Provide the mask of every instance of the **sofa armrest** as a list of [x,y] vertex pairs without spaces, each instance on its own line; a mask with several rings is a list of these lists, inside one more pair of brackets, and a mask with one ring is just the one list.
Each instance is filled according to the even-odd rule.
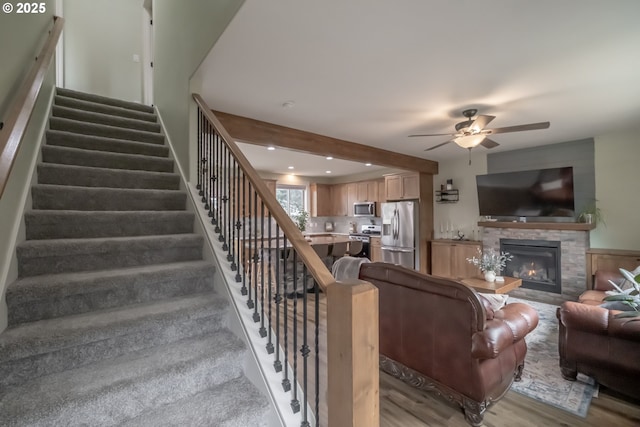
[[495,358],[505,349],[522,339],[538,325],[539,318],[536,310],[526,304],[520,303],[513,303],[507,305],[494,313],[494,319],[486,321],[484,330],[474,333],[472,339],[472,357],[483,359]]
[[613,317],[620,311],[606,309],[601,307],[573,302],[565,302],[557,309],[557,316],[562,325],[567,329],[602,335],[606,335],[627,340],[640,342],[640,318],[617,318]]

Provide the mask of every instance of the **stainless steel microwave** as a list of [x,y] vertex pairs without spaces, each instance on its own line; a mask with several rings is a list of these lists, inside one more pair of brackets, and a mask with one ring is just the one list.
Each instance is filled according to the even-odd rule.
[[376,214],[376,202],[358,202],[353,204],[353,216],[360,217],[366,216],[367,217],[374,217]]

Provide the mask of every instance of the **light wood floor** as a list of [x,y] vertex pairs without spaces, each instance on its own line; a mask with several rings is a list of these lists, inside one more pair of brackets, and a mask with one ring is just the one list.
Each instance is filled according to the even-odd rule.
[[[506,395],[485,413],[484,426],[491,427],[587,426],[601,427],[606,426],[627,427],[640,426],[640,405],[634,404],[601,391],[599,397],[593,399],[586,418],[579,417],[529,398],[510,390]],[[460,409],[435,394],[421,391],[407,385],[401,381],[381,372],[380,393],[380,425],[385,427],[468,426]]]

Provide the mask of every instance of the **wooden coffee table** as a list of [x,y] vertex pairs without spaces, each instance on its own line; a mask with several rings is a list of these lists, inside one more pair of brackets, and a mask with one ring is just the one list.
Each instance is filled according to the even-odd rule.
[[523,280],[516,278],[504,276],[504,281],[502,282],[494,281],[496,282],[488,282],[481,278],[476,278],[462,279],[461,282],[473,288],[477,291],[483,293],[503,294],[513,290],[521,286]]

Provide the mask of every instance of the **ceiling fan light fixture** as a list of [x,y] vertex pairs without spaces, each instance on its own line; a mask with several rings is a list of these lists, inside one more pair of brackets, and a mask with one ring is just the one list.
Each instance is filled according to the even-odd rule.
[[463,136],[454,139],[454,142],[461,147],[466,148],[473,148],[481,144],[485,138],[485,135],[479,134]]

